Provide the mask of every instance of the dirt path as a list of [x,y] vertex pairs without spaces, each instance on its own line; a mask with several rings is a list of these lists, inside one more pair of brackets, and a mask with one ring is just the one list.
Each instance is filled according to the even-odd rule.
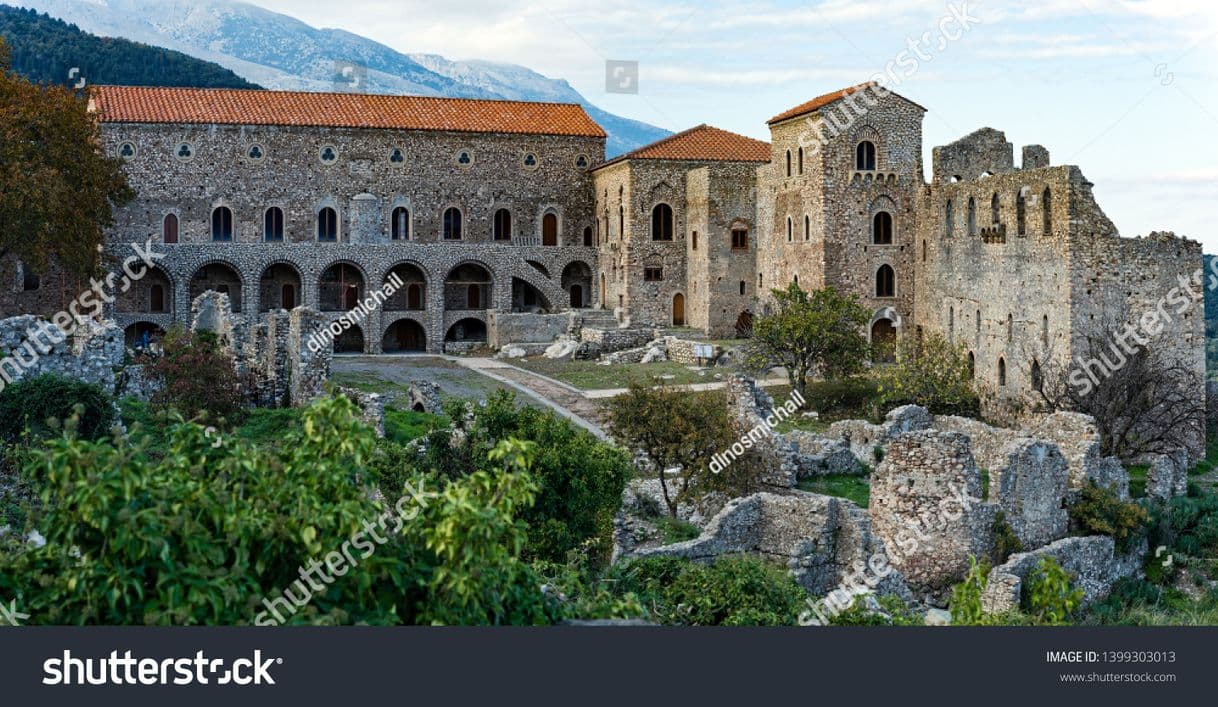
[[603,439],[607,439],[609,435],[604,431],[605,417],[599,404],[576,389],[549,378],[522,369],[500,360],[485,358],[462,358],[454,360],[460,365],[512,386],[525,393],[548,404],[552,408]]

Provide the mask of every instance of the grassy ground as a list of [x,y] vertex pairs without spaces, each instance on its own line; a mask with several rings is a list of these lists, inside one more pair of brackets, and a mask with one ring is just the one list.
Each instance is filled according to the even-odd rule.
[[852,501],[862,508],[867,508],[869,504],[870,487],[866,477],[854,475],[825,475],[802,480],[797,485],[798,489],[819,494],[844,498]]
[[651,384],[655,378],[662,384],[679,385],[716,382],[715,371],[703,369],[702,373],[685,365],[669,361],[646,364],[623,364],[601,365],[593,361],[558,360],[537,357],[515,360],[513,364],[530,371],[544,375],[584,390],[598,390],[624,388],[634,383]]
[[[341,357],[334,360],[331,382],[366,392],[389,393],[406,393],[412,380],[429,381],[439,386],[443,400],[484,400],[498,390],[515,390],[510,387],[451,361],[439,358],[419,357],[405,360],[370,357]],[[528,397],[518,396],[522,403],[540,405]]]

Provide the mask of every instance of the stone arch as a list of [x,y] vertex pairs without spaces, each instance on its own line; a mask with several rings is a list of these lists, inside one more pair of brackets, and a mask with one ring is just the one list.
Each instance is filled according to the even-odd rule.
[[120,314],[173,314],[174,310],[175,290],[174,281],[166,271],[158,266],[151,266],[139,280],[133,281],[127,292],[116,293],[116,312]]
[[333,348],[335,354],[361,354],[367,352],[366,338],[362,328],[357,324],[351,324],[333,339]]
[[444,309],[460,311],[467,310],[485,310],[493,307],[494,281],[493,271],[483,263],[471,260],[462,262],[451,268],[445,279],[444,288]]
[[238,268],[230,262],[222,260],[214,260],[201,265],[192,275],[189,282],[189,298],[191,302],[200,295],[209,290],[227,294],[229,298],[231,312],[240,314],[242,305],[242,291],[244,282]]
[[541,235],[541,245],[549,247],[560,245],[561,232],[562,232],[560,215],[557,209],[552,206],[543,210],[540,221]]
[[880,298],[891,298],[897,296],[897,286],[895,270],[891,265],[884,263],[879,266],[876,271],[874,280],[875,284],[875,297]]
[[382,351],[386,353],[409,352],[424,352],[427,348],[427,339],[425,327],[419,322],[409,317],[395,320],[385,330],[382,340]]
[[167,333],[163,327],[153,322],[145,321],[140,320],[129,324],[124,330],[124,335],[125,345],[129,348],[134,348],[141,343],[141,339],[146,336],[149,337],[144,340],[154,344]]
[[569,296],[569,303],[572,308],[585,308],[591,305],[592,291],[592,267],[587,263],[581,260],[576,260],[567,264],[563,269],[560,280],[561,287]]
[[686,314],[685,297],[683,293],[679,292],[673,295],[672,304],[672,325],[678,327],[686,325]]
[[445,342],[484,342],[488,340],[486,323],[476,318],[465,318],[459,320],[450,326],[445,336]]
[[278,309],[292,309],[302,304],[302,288],[303,280],[299,268],[287,261],[278,261],[268,264],[262,271],[259,278],[259,312],[267,312]]
[[395,275],[402,282],[381,307],[386,311],[418,311],[426,308],[428,278],[426,269],[416,261],[407,260],[398,262],[388,269],[382,279],[383,285],[390,285],[390,278]]
[[650,217],[651,231],[651,240],[667,242],[673,240],[675,236],[675,213],[671,205],[661,200],[652,207]]
[[542,289],[519,277],[512,277],[512,312],[549,312],[553,310],[550,301]]
[[349,260],[338,260],[329,264],[322,270],[317,282],[318,294],[318,307],[320,311],[351,311],[364,299],[368,279],[364,270],[357,264]]

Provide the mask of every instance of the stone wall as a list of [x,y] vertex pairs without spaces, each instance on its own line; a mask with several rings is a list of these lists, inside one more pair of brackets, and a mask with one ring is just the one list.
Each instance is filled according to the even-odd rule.
[[59,327],[44,319],[29,314],[0,320],[0,350],[5,354],[0,363],[0,390],[4,385],[46,374],[52,374],[100,385],[109,393],[114,393],[116,384],[115,372],[124,362],[124,350],[122,332],[110,322],[87,320],[67,337]]
[[989,479],[989,498],[997,503],[1003,511],[1006,520],[1025,548],[1039,547],[1065,536],[1068,526],[1068,515],[1064,506],[1068,482],[1067,462],[1056,444],[1022,438],[1006,444],[1001,452],[1006,462],[991,468]]
[[488,346],[497,349],[512,343],[549,343],[569,332],[574,324],[572,313],[544,314],[497,312],[490,312],[487,317],[488,329]]
[[1105,598],[1119,578],[1142,575],[1142,560],[1147,551],[1146,540],[1128,553],[1117,553],[1113,538],[1106,536],[1067,537],[1033,551],[1012,555],[1005,564],[993,568],[988,576],[987,585],[982,597],[983,609],[988,613],[1003,613],[1019,609],[1023,584],[1044,557],[1053,557],[1072,576],[1075,586],[1083,590],[1083,604],[1088,605]]

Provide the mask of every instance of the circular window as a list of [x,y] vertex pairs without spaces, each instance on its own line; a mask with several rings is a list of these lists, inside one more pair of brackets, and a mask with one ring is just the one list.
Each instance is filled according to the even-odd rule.
[[135,157],[137,153],[134,143],[130,142],[122,142],[118,149],[118,156],[124,160],[129,161]]
[[247,156],[250,161],[255,162],[261,162],[265,156],[265,150],[260,144],[251,144],[247,150]]
[[468,166],[473,164],[474,160],[472,152],[465,150],[457,152],[456,161],[459,165]]
[[325,164],[332,164],[336,162],[338,158],[338,151],[334,146],[328,145],[320,148],[319,153],[320,161]]
[[534,153],[524,153],[522,160],[522,166],[527,170],[535,170],[539,164],[538,159]]
[[187,142],[182,142],[177,147],[175,151],[175,155],[179,160],[188,161],[192,159],[194,155],[194,148],[192,144]]
[[575,163],[575,167],[582,169],[588,168],[590,165],[590,159],[585,155],[581,154],[576,158]]
[[405,159],[402,149],[394,148],[391,153],[389,159],[391,163],[399,165],[404,163]]

